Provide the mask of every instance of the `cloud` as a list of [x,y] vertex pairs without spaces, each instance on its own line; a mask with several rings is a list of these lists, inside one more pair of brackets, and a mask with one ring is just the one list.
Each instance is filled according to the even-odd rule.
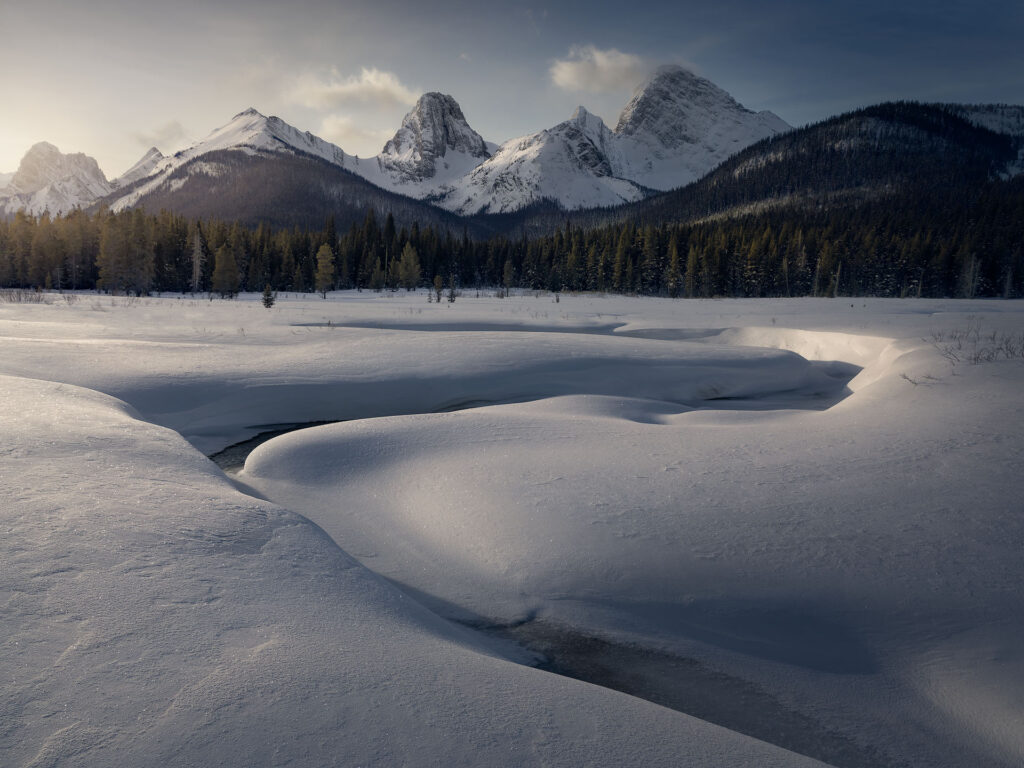
[[318,132],[319,136],[337,145],[347,152],[361,156],[371,156],[379,152],[386,141],[391,138],[392,133],[385,129],[368,127],[365,122],[357,122],[351,115],[327,115],[322,121]]
[[168,122],[149,131],[136,132],[132,135],[133,139],[141,145],[147,147],[156,147],[165,153],[170,152],[188,140],[188,135],[181,123],[175,120]]
[[374,68],[363,67],[358,75],[343,77],[333,67],[327,79],[310,74],[300,77],[287,94],[291,101],[313,109],[334,109],[354,102],[378,106],[411,105],[417,101],[418,93],[403,84],[395,74]]
[[606,92],[632,88],[639,84],[652,70],[651,64],[638,55],[622,52],[614,48],[602,50],[592,45],[571,47],[567,59],[555,60],[549,71],[553,83],[560,88],[571,91]]

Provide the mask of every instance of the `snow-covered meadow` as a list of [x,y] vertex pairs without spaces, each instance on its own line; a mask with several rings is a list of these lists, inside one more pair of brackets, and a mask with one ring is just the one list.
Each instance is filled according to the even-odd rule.
[[[284,297],[269,311],[252,295],[235,301],[45,294],[45,303],[0,303],[0,765],[750,765],[870,765],[1015,766],[1024,761],[1024,359],[971,360],[972,353],[1024,335],[1024,302],[844,299],[670,300],[591,296],[461,297],[452,305],[404,293]],[[340,421],[289,433],[256,447],[238,476],[227,476],[205,456],[280,424]],[[602,686],[551,673],[566,670]]]

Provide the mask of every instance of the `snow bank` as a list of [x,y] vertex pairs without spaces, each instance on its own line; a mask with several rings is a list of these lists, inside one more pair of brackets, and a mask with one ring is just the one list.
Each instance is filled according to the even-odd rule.
[[[282,299],[269,313],[256,302],[81,299],[71,304],[0,306],[0,366],[5,444],[0,460],[5,535],[0,544],[4,678],[2,753],[15,764],[260,763],[270,754],[302,763],[571,764],[669,764],[791,765],[800,758],[648,703],[515,664],[524,655],[445,621],[527,622],[685,657],[719,679],[854,745],[878,764],[1017,765],[1023,757],[1016,723],[1024,674],[1020,503],[1024,366],[1019,360],[952,366],[929,339],[972,322],[992,330],[1021,332],[1021,302],[860,301],[667,301],[584,296],[469,299],[429,306],[423,296],[345,295],[330,301]],[[240,479],[277,504],[243,495],[191,446],[210,452],[275,422],[354,419],[276,438],[253,452]],[[481,400],[494,405],[449,413],[431,412]]]
[[305,518],[237,493],[217,469],[171,431],[139,421],[132,409],[112,398],[69,385],[0,376],[5,444],[0,460],[2,507],[0,672],[2,679],[0,750],[5,765],[366,765],[588,765],[603,763],[796,766],[816,763],[632,697],[541,672],[501,658],[517,654],[440,619],[354,561]]

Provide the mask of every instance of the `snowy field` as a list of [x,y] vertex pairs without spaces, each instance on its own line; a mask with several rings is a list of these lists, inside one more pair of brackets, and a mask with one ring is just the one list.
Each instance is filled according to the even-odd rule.
[[[1020,766],[1024,749],[1024,360],[986,353],[1024,334],[1024,302],[845,299],[678,300],[534,294],[501,299],[468,293],[451,305],[404,293],[283,297],[268,311],[254,295],[234,300],[44,295],[45,303],[0,303],[0,766],[499,766],[522,765],[763,766]],[[252,451],[240,473],[227,475],[205,457],[282,424],[331,422],[275,437]]]

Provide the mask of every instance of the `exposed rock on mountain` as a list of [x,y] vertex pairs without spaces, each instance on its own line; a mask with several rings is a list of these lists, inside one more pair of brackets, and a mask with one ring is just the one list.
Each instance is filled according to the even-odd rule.
[[81,153],[64,154],[55,146],[46,142],[40,142],[30,148],[20,163],[18,170],[0,192],[0,212],[10,215],[22,210],[34,216],[47,212],[53,216],[66,213],[77,207],[86,207],[99,198],[109,193],[113,188],[94,159]]

